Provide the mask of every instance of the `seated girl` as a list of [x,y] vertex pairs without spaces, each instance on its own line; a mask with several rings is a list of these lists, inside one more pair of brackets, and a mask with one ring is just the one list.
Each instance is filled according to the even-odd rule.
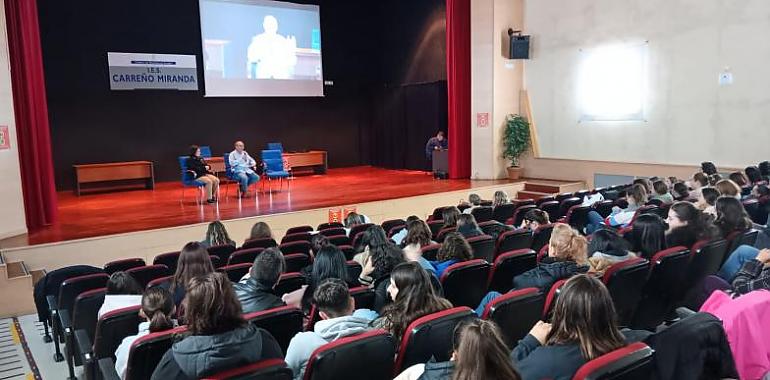
[[447,235],[443,243],[437,254],[437,261],[431,261],[436,277],[440,278],[446,269],[450,266],[456,263],[466,261],[473,259],[472,249],[463,236],[457,232],[452,232]]
[[628,243],[615,231],[610,229],[602,229],[594,233],[588,247],[589,262],[590,268],[589,272],[603,274],[605,270],[614,264],[630,259],[637,258],[635,254],[629,251]]
[[647,193],[644,187],[640,184],[636,184],[627,189],[627,197],[628,207],[622,210],[617,206],[613,208],[612,214],[605,219],[597,211],[590,211],[588,214],[588,222],[586,226],[586,234],[591,234],[604,226],[620,228],[628,226],[632,220],[637,210],[647,202]]

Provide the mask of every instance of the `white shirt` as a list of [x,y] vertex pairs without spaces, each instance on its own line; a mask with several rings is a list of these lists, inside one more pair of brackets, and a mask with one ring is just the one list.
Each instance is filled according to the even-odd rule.
[[129,336],[124,338],[115,353],[116,358],[115,365],[116,372],[117,372],[121,379],[125,379],[125,374],[127,367],[127,362],[131,346],[137,339],[145,335],[149,334],[149,330],[150,322],[141,322],[138,327],[138,331],[137,335]]
[[251,168],[255,166],[256,162],[245,150],[241,152],[234,150],[229,155],[229,163],[233,172],[238,173],[242,172],[249,173],[255,173]]
[[142,295],[106,295],[104,302],[98,312],[98,318],[100,318],[105,314],[111,311],[123,308],[134,306],[141,305]]

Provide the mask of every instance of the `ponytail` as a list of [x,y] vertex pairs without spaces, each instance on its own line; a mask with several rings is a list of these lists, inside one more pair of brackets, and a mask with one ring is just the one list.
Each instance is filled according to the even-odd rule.
[[567,224],[557,223],[554,227],[549,245],[555,249],[557,258],[561,260],[571,260],[581,265],[587,264],[587,240],[574,229]]
[[149,321],[149,332],[155,332],[164,331],[174,327],[174,322],[172,316],[175,309],[172,297],[168,290],[160,287],[154,287],[147,290],[142,297],[142,311]]
[[151,316],[149,316],[149,323],[150,321],[149,329],[150,333],[163,331],[168,330],[174,327],[174,323],[172,318],[171,318],[170,314],[166,314],[160,310],[158,310]]

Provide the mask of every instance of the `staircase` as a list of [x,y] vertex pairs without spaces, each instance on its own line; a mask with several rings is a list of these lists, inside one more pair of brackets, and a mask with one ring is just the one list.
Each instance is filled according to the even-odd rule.
[[45,275],[45,270],[40,270],[30,271],[23,261],[7,262],[4,256],[0,252],[0,297],[3,301],[0,305],[0,317],[16,316],[34,313],[35,311],[34,298],[29,296],[33,293],[34,283]]
[[551,196],[567,192],[573,192],[584,189],[586,186],[584,182],[580,181],[559,181],[535,179],[526,179],[524,185],[524,189],[518,192],[516,198],[519,199],[530,199],[537,200],[547,196]]

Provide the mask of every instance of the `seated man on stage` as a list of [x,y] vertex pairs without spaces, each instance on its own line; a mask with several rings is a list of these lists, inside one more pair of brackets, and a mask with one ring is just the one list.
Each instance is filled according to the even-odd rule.
[[237,141],[235,144],[235,150],[229,154],[229,162],[235,180],[237,180],[240,185],[241,197],[246,197],[248,192],[249,185],[253,184],[259,180],[259,175],[255,172],[256,168],[256,161],[244,150],[246,145],[241,141]]
[[425,151],[428,161],[432,161],[432,155],[434,150],[444,150],[448,148],[448,140],[444,136],[444,132],[439,130],[435,136],[430,138],[426,145]]

